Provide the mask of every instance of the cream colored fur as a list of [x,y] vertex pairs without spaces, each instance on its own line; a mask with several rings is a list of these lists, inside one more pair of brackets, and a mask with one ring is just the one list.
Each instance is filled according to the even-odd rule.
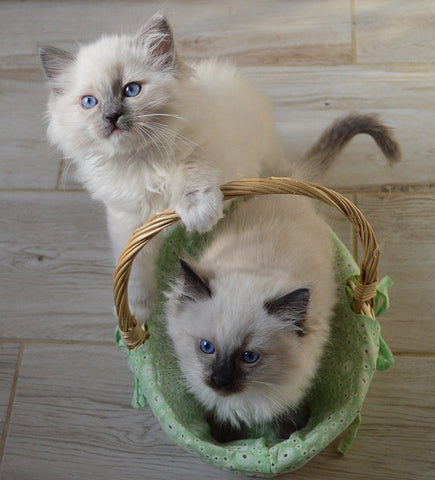
[[[177,285],[169,296],[167,315],[167,327],[174,344],[175,352],[190,389],[207,410],[213,411],[221,422],[229,421],[235,426],[267,423],[299,403],[315,375],[329,330],[329,322],[336,299],[336,286],[334,281],[333,256],[329,231],[324,221],[315,211],[310,200],[292,196],[256,197],[240,205],[228,220],[224,228],[216,233],[215,239],[205,251],[195,268],[209,281],[212,297],[190,302],[180,301],[183,285]],[[206,385],[204,379],[207,364],[214,360],[199,350],[200,339],[208,339],[218,348],[241,349],[262,352],[258,364],[250,366],[242,393],[222,396]],[[293,325],[266,313],[264,306],[265,301],[287,294],[300,288],[308,288],[310,292],[308,315],[305,323],[306,335],[298,336]]]

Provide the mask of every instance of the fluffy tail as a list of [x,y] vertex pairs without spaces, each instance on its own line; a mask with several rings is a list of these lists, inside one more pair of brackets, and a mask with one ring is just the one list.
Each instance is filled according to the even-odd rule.
[[319,138],[304,156],[300,166],[304,170],[308,170],[311,174],[315,172],[319,174],[325,173],[346,144],[355,136],[362,133],[370,135],[375,141],[385,156],[391,164],[400,160],[400,148],[393,136],[391,129],[380,122],[376,114],[366,114],[352,113],[344,117],[337,119],[323,132]]

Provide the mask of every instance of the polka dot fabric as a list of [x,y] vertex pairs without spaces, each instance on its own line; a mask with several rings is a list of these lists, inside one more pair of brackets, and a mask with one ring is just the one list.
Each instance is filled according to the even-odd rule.
[[[148,403],[166,435],[173,441],[202,460],[214,466],[251,476],[270,477],[298,469],[329,445],[335,438],[340,437],[338,449],[342,454],[348,451],[356,434],[359,424],[361,407],[376,369],[386,370],[393,362],[392,354],[380,335],[380,326],[376,320],[353,313],[350,307],[350,290],[346,287],[348,279],[358,274],[358,268],[349,252],[336,236],[331,232],[335,247],[339,297],[332,325],[331,341],[325,353],[315,382],[307,398],[311,413],[308,424],[285,440],[274,438],[273,431],[260,438],[255,438],[255,432],[246,440],[220,444],[211,437],[209,427],[203,410],[186,390],[172,350],[171,343],[165,332],[164,309],[164,292],[177,267],[178,257],[184,253],[195,259],[208,240],[208,235],[187,234],[182,227],[174,227],[163,233],[165,239],[157,266],[160,292],[155,311],[148,323],[150,337],[147,342],[133,351],[125,349],[131,370],[135,377],[134,407],[143,407]],[[391,283],[387,276],[378,286],[377,305],[377,314],[382,312],[388,305],[387,289]],[[118,345],[123,346],[117,331],[116,340]]]

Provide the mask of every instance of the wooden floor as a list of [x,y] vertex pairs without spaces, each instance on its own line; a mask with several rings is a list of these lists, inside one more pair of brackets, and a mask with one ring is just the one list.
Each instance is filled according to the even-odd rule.
[[[396,355],[396,363],[393,369],[376,375],[363,409],[363,423],[351,452],[342,459],[332,446],[291,477],[298,479],[435,479],[434,453],[435,293],[435,4],[434,0],[407,0],[181,1],[112,1],[68,2],[29,1],[2,1],[0,5],[0,296],[0,480],[141,479],[231,479],[233,475],[208,467],[168,441],[148,409],[136,411],[130,405],[133,383],[123,354],[114,347],[111,287],[111,258],[102,207],[88,198],[57,151],[47,147],[43,117],[47,93],[37,61],[36,46],[46,44],[73,49],[76,42],[85,42],[105,32],[133,31],[155,11],[164,10],[172,21],[182,55],[191,58],[218,56],[232,59],[274,101],[276,117],[290,157],[301,155],[330,121],[349,110],[376,111],[394,129],[403,149],[403,161],[391,169],[368,137],[357,138],[346,150],[324,182],[349,195],[366,214],[377,233],[382,249],[381,274],[390,274],[396,283],[391,291],[391,308],[381,319],[383,335]],[[350,229],[344,220],[335,218],[334,227],[358,255]]]

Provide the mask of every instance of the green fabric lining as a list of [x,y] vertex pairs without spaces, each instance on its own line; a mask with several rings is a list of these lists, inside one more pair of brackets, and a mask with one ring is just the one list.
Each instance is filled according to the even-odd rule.
[[348,453],[355,439],[361,423],[361,415],[357,414],[354,420],[351,424],[342,435],[337,448],[338,452],[344,455]]
[[[219,444],[211,436],[204,412],[191,395],[181,388],[182,376],[170,353],[171,343],[164,330],[164,292],[177,269],[179,255],[195,258],[209,241],[210,235],[188,234],[182,227],[176,226],[164,233],[165,239],[161,249],[156,272],[160,289],[155,310],[148,323],[151,338],[144,344],[132,352],[124,347],[136,385],[132,406],[143,407],[147,401],[163,430],[170,439],[205,462],[220,468],[254,476],[269,477],[298,469],[329,445],[336,437],[341,437],[338,449],[343,454],[349,451],[358,429],[362,404],[376,369],[384,370],[392,364],[393,359],[390,351],[380,335],[380,328],[377,321],[352,312],[346,287],[347,280],[357,275],[359,270],[351,255],[335,234],[331,232],[336,254],[336,272],[339,286],[339,299],[332,325],[331,342],[325,352],[319,373],[308,397],[311,413],[307,426],[291,435],[289,439],[283,441],[269,436]],[[392,280],[387,278],[380,281],[376,301],[379,314],[388,307],[388,290]],[[122,347],[122,342],[117,331],[116,344]]]

